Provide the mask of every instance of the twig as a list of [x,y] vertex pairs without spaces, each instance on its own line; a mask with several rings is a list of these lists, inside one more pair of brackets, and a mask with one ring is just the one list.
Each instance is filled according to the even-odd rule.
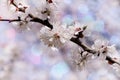
[[12,22],[17,22],[22,21],[20,17],[17,18],[19,19],[0,19],[0,21],[8,21],[9,23]]
[[115,63],[119,65],[120,65],[120,63],[114,60],[109,56],[106,56],[106,60],[110,62],[110,64],[114,64]]
[[[14,0],[10,0],[10,4],[12,4],[16,9],[16,11],[19,11],[25,13],[25,10],[28,8],[26,6],[20,7],[19,7],[15,4]],[[18,4],[23,5],[21,3]]]

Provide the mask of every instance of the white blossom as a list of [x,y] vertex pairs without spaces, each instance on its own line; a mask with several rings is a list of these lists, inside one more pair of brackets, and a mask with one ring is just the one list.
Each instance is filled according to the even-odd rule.
[[67,41],[70,40],[70,39],[72,35],[68,29],[64,27],[67,25],[61,25],[58,23],[54,24],[53,25],[54,28],[52,30],[48,29],[50,28],[44,27],[40,30],[40,39],[46,44],[50,46],[60,47],[61,46]]
[[92,44],[92,49],[96,50],[96,51],[106,47],[108,46],[108,41],[106,40],[97,39],[96,41],[95,39],[93,46]]
[[92,46],[92,50],[93,48],[94,50],[99,52],[98,53],[99,55],[103,55],[101,56],[105,58],[106,56],[110,56],[111,57],[115,60],[119,62],[120,60],[120,56],[116,48],[115,49],[115,45],[109,45],[109,42],[106,40],[102,40],[98,39],[100,40],[96,40]]
[[107,55],[113,58],[115,61],[120,62],[120,55],[115,46],[116,45],[110,45],[112,46],[107,46]]
[[[87,78],[90,76],[87,74],[92,74],[91,71],[95,74],[92,75],[94,77],[94,80],[98,80],[95,78],[104,79],[102,80],[109,79],[118,80],[116,79],[111,77],[111,73],[107,74],[112,71],[106,64],[107,57],[109,57],[111,61],[112,67],[113,65],[113,70],[118,71],[117,75],[119,76],[120,70],[120,66],[118,66],[118,65],[120,61],[120,55],[116,48],[115,49],[115,45],[110,45],[110,44],[109,40],[101,39],[103,38],[97,39],[97,38],[102,37],[101,33],[91,35],[92,29],[99,29],[94,31],[99,31],[100,26],[104,26],[103,22],[102,25],[96,25],[97,21],[93,21],[95,19],[91,17],[97,15],[91,15],[91,10],[89,14],[89,7],[87,2],[90,1],[94,4],[91,0],[76,0],[75,3],[76,5],[76,1],[83,3],[81,4],[77,3],[77,5],[83,5],[78,7],[79,11],[78,12],[75,6],[74,7],[72,1],[74,2],[75,1],[71,0],[66,3],[72,4],[70,5],[64,4],[64,0],[50,0],[53,2],[47,2],[47,0],[13,0],[15,2],[15,3],[7,5],[9,10],[4,10],[7,9],[2,1],[7,2],[13,1],[11,0],[0,0],[0,7],[2,15],[0,15],[1,22],[1,24],[3,19],[3,25],[6,21],[11,23],[14,25],[15,29],[22,30],[22,31],[27,29],[27,31],[21,34],[16,32],[15,40],[11,40],[14,42],[10,42],[9,40],[5,40],[8,35],[9,34],[6,34],[7,27],[11,27],[12,26],[7,26],[1,25],[0,30],[2,32],[0,36],[0,80],[27,80],[25,79],[32,80],[47,80],[50,78],[54,80],[68,79],[75,80],[84,80],[91,79],[93,80],[93,78]],[[71,16],[75,15],[76,17],[71,18],[76,20],[73,24],[69,25],[61,23],[66,15],[70,15]],[[65,63],[64,62],[65,66],[61,66],[61,64],[56,66],[57,62],[58,63],[63,61],[70,62],[70,66],[72,65],[71,69],[67,68]],[[87,39],[88,37],[92,40],[96,39],[98,40],[95,40],[93,45],[91,46],[90,47],[82,43],[87,43]],[[53,29],[47,28],[50,26],[44,26],[48,23],[44,21],[47,20],[52,26],[53,24]],[[80,17],[80,22],[78,22],[76,18],[80,12],[81,19]],[[84,69],[81,71],[75,72],[76,68],[80,69]],[[96,75],[97,71],[100,71],[99,77]],[[68,11],[65,11],[68,7],[65,6],[69,6],[69,7]],[[68,73],[67,74],[63,75],[65,72],[66,74],[66,68]],[[108,74],[110,78],[105,78]],[[16,19],[20,17],[20,21],[19,18],[16,23],[16,20]],[[95,20],[99,20],[98,16]],[[82,38],[77,34],[81,34]],[[31,20],[31,19],[36,20],[36,22]],[[86,26],[90,27],[87,30]],[[75,40],[77,41],[72,41],[71,38]],[[73,72],[73,74],[68,74],[71,72]],[[23,8],[23,11],[19,10]],[[81,12],[81,9],[83,9],[83,12]],[[29,15],[29,14],[33,15],[33,17]],[[5,45],[1,45],[4,43],[5,41]],[[74,73],[77,76],[73,76]],[[95,3],[100,1],[99,0],[95,2]],[[56,72],[61,72],[57,74],[56,73]],[[8,13],[7,15],[3,13]],[[87,20],[88,22],[83,22]],[[71,9],[75,9],[76,10],[71,10]],[[85,19],[82,18],[85,16]],[[102,27],[102,29],[106,29],[104,28]],[[29,34],[33,34],[32,36]],[[98,35],[98,36],[94,36],[94,35]],[[58,77],[61,76],[62,78]],[[97,26],[97,28],[93,28],[96,27]],[[104,32],[104,30],[101,31]],[[40,40],[37,39],[40,38]],[[37,62],[38,64],[35,63]],[[53,66],[55,65],[56,67]],[[106,69],[101,69],[104,68]]]
[[80,48],[76,47],[72,49],[71,52],[71,61],[70,65],[71,63],[73,67],[79,70],[80,69],[81,70],[85,67],[86,67],[87,62],[90,60],[91,60],[92,56],[92,54],[90,54],[86,51],[84,51]]

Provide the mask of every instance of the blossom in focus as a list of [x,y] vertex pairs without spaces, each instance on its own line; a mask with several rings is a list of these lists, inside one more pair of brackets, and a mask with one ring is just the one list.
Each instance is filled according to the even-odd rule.
[[45,27],[43,27],[40,31],[40,38],[43,42],[49,46],[60,47],[67,41],[71,38],[72,34],[70,32],[72,31],[70,31],[66,28],[64,27],[67,25],[61,25],[58,23],[57,23],[53,24],[53,26],[54,27],[51,31],[49,28]]

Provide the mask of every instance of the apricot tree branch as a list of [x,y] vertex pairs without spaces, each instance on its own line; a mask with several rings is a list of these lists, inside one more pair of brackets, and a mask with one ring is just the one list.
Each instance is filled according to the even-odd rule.
[[[83,50],[93,54],[99,53],[97,51],[93,50],[84,44],[77,38],[72,37],[70,40],[71,41],[80,46]],[[116,63],[116,64],[120,65],[120,63],[116,61],[112,58],[110,56],[106,56],[106,60],[110,63],[112,64]]]
[[[28,16],[23,20],[21,20],[21,17],[18,17],[18,19],[1,19],[0,17],[0,21],[16,22],[20,22],[23,21],[24,22],[36,22],[46,26],[51,29],[53,29],[53,25],[50,23],[48,19],[44,20],[41,19],[32,15],[33,14],[28,14]],[[86,25],[83,29],[83,31],[80,31],[77,35],[73,35],[75,36],[75,38],[73,37],[69,40],[76,44],[80,46],[83,50],[88,52],[89,53],[95,54],[99,52],[94,50],[93,50],[81,42],[79,38],[83,38],[84,37],[83,32],[86,28]],[[25,13],[25,9],[28,7],[23,6],[22,8],[18,7],[14,2],[14,0],[10,0],[10,4],[11,4],[16,7],[17,11],[20,11]],[[106,56],[106,60],[112,63],[116,63],[116,64],[120,65],[120,63],[116,61],[109,56]],[[49,3],[53,3],[53,1],[51,0],[45,0]],[[27,18],[30,18],[30,20],[28,21],[27,20]]]
[[114,60],[109,56],[106,56],[106,60],[111,64],[117,63],[116,64],[120,65],[120,63]]
[[[29,15],[23,20],[22,21],[21,17],[18,17],[18,19],[2,19],[1,17],[0,21],[4,21],[13,22],[19,22],[23,21],[24,22],[36,22],[46,26],[51,29],[53,29],[53,25],[49,23],[48,19],[44,20],[41,19],[37,17],[35,17],[31,14],[27,14]],[[28,21],[27,20],[27,18],[30,18],[30,20]]]
[[[81,42],[80,38],[83,38],[84,37],[83,33],[84,31],[87,27],[88,26],[84,26],[82,31],[81,31],[76,35],[75,36],[77,37],[73,37],[69,40],[81,47],[83,50],[89,52],[87,53],[91,53],[94,54],[99,53],[99,52],[92,49],[86,45]],[[112,64],[116,63],[116,64],[120,65],[120,63],[116,61],[112,58],[110,56],[106,56],[106,61],[107,59],[108,63]],[[105,52],[107,51],[103,51],[103,53]]]
[[75,43],[81,47],[83,48],[83,50],[88,52],[94,54],[97,52],[92,50],[89,48],[89,47],[82,43],[79,39],[73,37],[69,40]]
[[37,22],[42,24],[50,28],[51,29],[53,29],[53,25],[49,23],[48,19],[44,20],[41,19],[37,17],[35,17],[31,14],[28,14],[28,16],[32,19],[29,21],[33,22]]

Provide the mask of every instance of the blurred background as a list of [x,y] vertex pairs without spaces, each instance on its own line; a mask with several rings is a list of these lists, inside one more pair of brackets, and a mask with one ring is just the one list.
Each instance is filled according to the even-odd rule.
[[[33,31],[29,31],[29,27],[16,28],[17,23],[0,22],[0,80],[52,80],[119,80],[120,78],[120,74],[118,74],[114,73],[114,70],[109,70],[112,68],[108,68],[108,70],[106,70],[106,66],[102,67],[101,65],[95,66],[97,65],[92,65],[97,67],[90,70],[84,69],[75,71],[71,69],[64,59],[64,55],[63,55],[58,51],[54,51],[49,54],[50,49],[41,43],[39,39],[38,40],[38,35],[37,30],[39,30],[39,24],[36,24],[32,25],[32,23],[27,25],[33,28]],[[56,4],[60,4],[58,8],[62,9],[61,10],[61,14],[60,12],[58,19],[63,23],[70,25],[75,22],[79,22],[82,24],[86,24],[91,32],[90,34],[91,38],[89,38],[89,39],[92,43],[95,39],[103,37],[111,42],[109,43],[111,44],[115,44],[119,52],[120,48],[120,0],[53,0]],[[13,14],[14,12],[10,13],[12,12],[10,11],[6,0],[0,0],[0,17],[3,18],[15,18],[16,14],[16,12],[14,16]],[[32,11],[36,11],[36,7],[39,7],[41,3],[41,0],[22,0],[24,5],[29,5],[30,9],[32,8]],[[23,30],[24,28],[24,31],[20,31]]]

